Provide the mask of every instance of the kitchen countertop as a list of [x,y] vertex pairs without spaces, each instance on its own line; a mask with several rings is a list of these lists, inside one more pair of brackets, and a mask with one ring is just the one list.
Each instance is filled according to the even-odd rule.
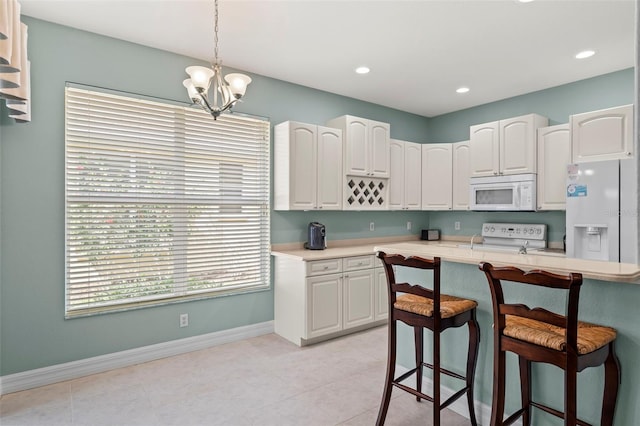
[[579,272],[586,278],[608,281],[624,282],[640,284],[640,266],[635,264],[621,263],[568,258],[543,252],[524,254],[497,252],[490,252],[458,247],[459,241],[428,241],[413,240],[409,241],[374,242],[363,244],[346,245],[322,250],[308,250],[296,248],[290,249],[277,249],[271,252],[275,256],[284,256],[298,260],[309,261],[372,254],[378,251],[425,257],[440,257],[443,261],[472,264],[477,264],[484,260],[496,266],[512,265],[525,270],[540,269],[560,273]]

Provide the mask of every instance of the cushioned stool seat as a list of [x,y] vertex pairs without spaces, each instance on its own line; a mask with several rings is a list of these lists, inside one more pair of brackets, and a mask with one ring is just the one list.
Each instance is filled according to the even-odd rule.
[[[517,339],[559,351],[566,351],[566,331],[564,328],[555,326],[547,323],[517,316],[506,315],[506,326],[504,330],[504,335]],[[616,330],[609,327],[578,321],[577,347],[579,354],[587,354],[607,345],[616,338]]]
[[[433,300],[431,299],[411,294],[407,294],[397,297],[394,308],[413,313],[429,317],[433,317]],[[447,295],[441,293],[440,298],[440,308],[441,318],[449,318],[475,308],[479,305],[475,301]]]

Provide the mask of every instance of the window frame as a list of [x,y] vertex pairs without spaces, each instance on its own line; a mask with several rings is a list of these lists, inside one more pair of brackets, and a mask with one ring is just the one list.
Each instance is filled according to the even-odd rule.
[[[271,289],[270,270],[270,123],[267,119],[238,114],[225,114],[215,120],[206,112],[169,101],[150,100],[142,96],[67,83],[65,93],[65,318],[70,318],[267,290]],[[169,252],[166,269],[171,271],[171,283],[164,286],[161,295],[145,295],[138,290],[153,287],[150,283],[140,285],[134,280],[125,287],[136,295],[115,297],[108,302],[90,302],[82,303],[72,298],[85,288],[88,294],[95,294],[97,286],[89,283],[93,276],[108,276],[113,280],[120,270],[113,266],[102,269],[100,273],[72,264],[79,256],[71,241],[75,226],[71,223],[74,213],[88,223],[92,217],[101,218],[99,211],[107,211],[110,204],[118,218],[136,216],[131,211],[148,210],[154,219],[149,231],[160,241],[159,225],[163,212],[153,213],[151,206],[179,214],[164,213],[170,222],[165,252]],[[156,154],[142,154],[148,147],[145,142],[121,133],[119,118],[103,118],[111,114],[121,114],[124,123],[135,115],[130,111],[117,111],[120,103],[128,107],[152,110],[156,108],[174,116],[173,121],[156,125],[138,121],[135,126],[145,126],[151,135],[142,135],[154,145],[155,128],[178,135],[155,144],[173,147],[176,154],[160,159],[155,176],[152,164],[157,158]],[[78,190],[77,183],[85,180],[71,175],[70,157],[83,153],[83,144],[101,147],[99,140],[108,140],[110,131],[115,135],[108,143],[113,145],[100,159],[103,163],[94,169],[89,188],[96,188],[110,180],[103,190],[88,192]],[[216,275],[205,270],[211,265],[200,260],[215,259],[215,253],[220,253],[221,264],[231,271],[241,270],[224,278],[203,280],[204,289],[198,290],[189,271],[195,270],[196,260],[186,260],[196,244],[200,246],[198,265],[201,276]],[[87,116],[94,114],[94,119],[78,124],[74,121],[84,113],[81,106],[70,104],[81,98],[112,99],[114,103],[108,113],[96,112],[85,106]],[[210,234],[213,238],[200,238],[199,243],[187,241],[197,233],[201,236],[210,231],[216,217],[219,222],[219,232]],[[247,269],[240,269],[241,256],[227,254],[234,250],[252,254]],[[137,177],[132,166],[136,161],[149,167]],[[224,225],[239,221],[243,216],[249,230],[239,230],[241,225]],[[118,252],[113,250],[102,256],[113,264]],[[255,244],[242,250],[244,231],[252,237],[245,240]],[[104,159],[117,152],[119,158],[110,166]],[[73,276],[77,271],[85,274],[83,285]],[[99,161],[87,159],[87,167],[94,166]],[[113,233],[125,227],[120,220]],[[86,135],[86,142],[77,142],[79,135]],[[96,224],[89,230],[101,234]],[[139,254],[129,247],[129,257]],[[91,128],[95,128],[95,140],[91,138]],[[140,229],[134,219],[131,228]],[[220,154],[211,148],[212,144],[219,148]],[[172,195],[166,186],[177,190]],[[85,214],[75,212],[85,207]],[[152,185],[154,179],[163,184]],[[159,268],[154,275],[163,275]],[[114,178],[121,177],[119,186]],[[164,182],[162,173],[169,175]],[[155,259],[157,266],[164,263]],[[179,176],[180,165],[184,175]],[[223,242],[231,236],[228,245]],[[80,147],[70,149],[74,143]],[[235,230],[223,232],[230,227]]]

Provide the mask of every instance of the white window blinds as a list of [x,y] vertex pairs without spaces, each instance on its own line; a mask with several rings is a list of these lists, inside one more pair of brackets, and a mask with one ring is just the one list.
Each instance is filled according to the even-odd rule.
[[216,120],[200,110],[70,87],[66,87],[66,317],[236,292],[269,288],[269,122],[235,115],[223,115]]

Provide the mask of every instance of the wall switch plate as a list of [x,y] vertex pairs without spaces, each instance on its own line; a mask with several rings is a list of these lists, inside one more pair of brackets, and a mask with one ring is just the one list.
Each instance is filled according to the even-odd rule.
[[411,230],[412,226],[412,225],[411,221],[407,221],[406,225],[406,229],[409,230]]
[[454,228],[455,230],[459,230],[461,229],[461,225],[459,221],[456,221],[454,224]]
[[370,223],[369,227],[370,231],[374,231],[375,230],[375,226],[374,222],[370,222]]
[[180,314],[179,319],[179,325],[182,329],[182,327],[187,327],[189,324],[188,314],[184,313],[186,314]]

